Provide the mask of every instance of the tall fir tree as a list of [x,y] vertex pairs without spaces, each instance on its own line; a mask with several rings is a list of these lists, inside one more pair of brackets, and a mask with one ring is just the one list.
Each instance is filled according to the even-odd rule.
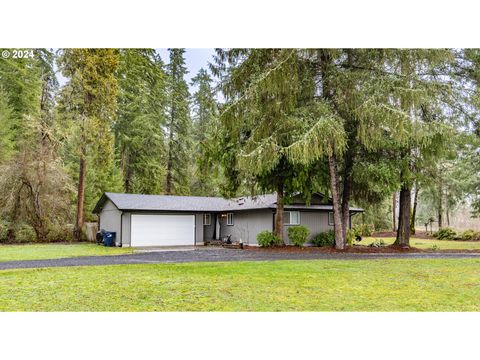
[[[118,171],[115,173],[114,154],[114,138],[111,129],[116,114],[118,85],[116,74],[119,65],[118,50],[112,49],[64,49],[61,53],[58,63],[62,73],[68,80],[61,93],[61,106],[60,110],[66,122],[65,126],[72,131],[71,148],[74,152],[71,156],[78,161],[78,167],[74,167],[78,172],[77,180],[76,219],[74,229],[74,240],[80,240],[85,218],[85,202],[90,208],[103,191],[118,189]],[[90,171],[87,170],[87,163],[91,163]]]
[[192,80],[192,85],[198,88],[192,97],[192,111],[194,134],[196,160],[195,169],[195,180],[192,184],[192,193],[196,195],[212,196],[219,195],[219,186],[222,176],[220,167],[208,160],[209,147],[209,143],[215,135],[218,125],[218,107],[216,99],[216,95],[212,85],[213,80],[205,69],[202,68]]
[[169,49],[170,55],[170,61],[167,67],[168,71],[166,132],[167,142],[166,169],[165,194],[171,194],[186,195],[190,193],[190,186],[192,167],[193,142],[192,141],[192,123],[189,111],[189,94],[188,85],[185,79],[187,72],[184,56],[185,49]]
[[253,193],[276,192],[277,195],[274,232],[284,243],[284,205],[296,191],[302,190],[307,193],[312,191],[312,178],[309,165],[294,164],[288,159],[285,150],[292,142],[298,123],[291,115],[306,94],[313,90],[313,83],[310,78],[303,79],[300,75],[305,69],[300,67],[294,49],[234,49],[217,51],[216,64],[212,68],[216,76],[222,79],[221,88],[227,102],[221,111],[221,131],[218,138],[217,158],[223,165],[227,182],[226,193],[231,196],[235,195],[242,186]]
[[166,103],[166,76],[160,56],[152,49],[121,49],[120,54],[120,65],[118,73],[119,89],[117,119],[114,127],[117,153],[119,158],[123,177],[124,191],[131,193],[160,194],[164,189],[165,165],[165,139],[164,128],[166,124],[166,115],[164,111]]

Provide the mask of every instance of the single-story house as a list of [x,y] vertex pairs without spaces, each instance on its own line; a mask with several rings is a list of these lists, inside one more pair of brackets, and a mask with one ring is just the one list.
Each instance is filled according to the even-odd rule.
[[[183,246],[202,245],[208,241],[225,237],[230,235],[233,242],[242,242],[249,245],[257,245],[256,237],[258,233],[265,230],[274,231],[277,195],[273,194],[226,199],[219,197],[209,197],[104,193],[93,210],[99,217],[99,228],[116,233],[116,245],[125,247],[170,246]],[[289,243],[287,232],[289,226],[304,225],[310,228],[311,236],[333,229],[333,217],[331,200],[319,193],[312,195],[309,205],[299,195],[294,197],[290,204],[285,205],[284,228],[284,242]],[[350,215],[364,211],[358,208],[350,208]]]

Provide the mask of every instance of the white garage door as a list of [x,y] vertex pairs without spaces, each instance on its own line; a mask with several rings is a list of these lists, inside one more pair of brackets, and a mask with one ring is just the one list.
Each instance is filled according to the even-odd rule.
[[195,215],[131,215],[131,246],[135,247],[148,246],[167,246],[194,245],[195,241]]

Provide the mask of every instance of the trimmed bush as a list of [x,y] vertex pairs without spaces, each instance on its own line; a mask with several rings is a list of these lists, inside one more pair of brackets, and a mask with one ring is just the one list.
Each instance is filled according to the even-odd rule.
[[307,239],[310,234],[310,231],[306,226],[300,225],[296,226],[290,226],[287,231],[288,232],[288,236],[292,243],[296,246],[303,246]]
[[454,240],[457,238],[457,234],[453,229],[449,228],[442,228],[432,235],[435,237],[440,240]]
[[281,241],[279,237],[273,233],[269,231],[263,231],[257,234],[257,242],[259,246],[264,247],[270,247],[278,245],[282,242]]
[[330,247],[334,246],[335,240],[335,235],[333,230],[328,231],[317,234],[312,240],[312,242],[315,246],[322,247],[326,247],[330,246]]

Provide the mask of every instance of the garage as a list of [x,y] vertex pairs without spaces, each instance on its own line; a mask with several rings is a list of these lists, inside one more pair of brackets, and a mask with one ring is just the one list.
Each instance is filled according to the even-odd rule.
[[195,245],[195,215],[190,215],[131,214],[131,246],[135,247],[154,246],[191,246]]

